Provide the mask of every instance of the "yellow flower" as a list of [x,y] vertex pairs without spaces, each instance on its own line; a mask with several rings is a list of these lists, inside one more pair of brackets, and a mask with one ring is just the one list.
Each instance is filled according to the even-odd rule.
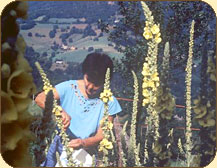
[[144,97],[148,97],[149,95],[149,93],[147,89],[144,89],[143,91],[143,95]]
[[111,95],[109,98],[109,101],[113,101],[113,97]]
[[149,104],[149,99],[145,98],[144,100],[143,98],[143,102],[142,106],[145,106],[148,102]]
[[146,40],[148,40],[152,38],[153,38],[152,34],[150,30],[148,30],[144,32],[143,35],[144,36]]
[[155,24],[151,27],[151,32],[154,34],[158,34],[160,31],[159,26]]
[[99,151],[103,151],[104,147],[100,146]]
[[142,73],[143,76],[145,76],[149,75],[149,71],[145,70],[143,70]]
[[107,141],[109,142],[105,145],[105,148],[110,149],[114,148],[113,147],[112,142],[111,142]]
[[104,138],[100,143],[100,145],[105,146],[106,143],[108,143],[108,140]]
[[146,26],[144,29],[144,32],[149,31],[151,31],[148,29],[150,28]]
[[155,83],[156,87],[160,86],[159,82],[157,82]]
[[163,40],[159,37],[157,38],[155,38],[155,42],[158,44]]
[[109,101],[113,101],[112,93],[110,89],[106,89],[108,90],[104,90],[100,95],[100,99],[104,102],[107,103]]
[[143,69],[148,69],[149,67],[148,63],[146,61],[143,65]]
[[102,100],[103,102],[107,103],[109,99],[107,97],[103,97]]
[[103,125],[104,123],[104,119],[101,119],[100,121],[100,125]]
[[154,37],[158,38],[162,35],[161,34],[160,32]]
[[142,87],[143,89],[148,87],[147,81],[143,81]]
[[109,121],[108,124],[108,128],[111,130],[113,127],[113,123]]
[[154,82],[153,81],[149,81],[147,84],[149,88],[150,87],[154,88],[155,86]]
[[153,74],[151,78],[153,81],[159,81],[158,73],[157,72]]

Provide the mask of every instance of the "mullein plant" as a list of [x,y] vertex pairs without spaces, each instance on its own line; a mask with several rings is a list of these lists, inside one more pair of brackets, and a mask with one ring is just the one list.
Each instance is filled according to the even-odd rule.
[[143,35],[146,40],[148,40],[148,52],[143,65],[142,76],[143,74],[143,82],[142,87],[143,89],[142,94],[144,97],[142,105],[147,107],[147,111],[148,117],[147,121],[148,123],[148,130],[150,129],[154,131],[154,140],[157,141],[160,135],[159,134],[159,115],[155,109],[155,107],[157,100],[157,89],[159,85],[159,77],[157,69],[157,61],[158,49],[158,45],[161,41],[162,40],[160,36],[161,36],[159,25],[155,24],[154,19],[152,15],[152,13],[148,7],[145,2],[141,1],[143,11],[146,18],[146,26],[145,26]]
[[[147,143],[149,155],[149,160],[146,159],[148,158],[144,158],[144,160],[149,161],[148,164],[156,164],[156,163],[154,151],[158,152],[161,148],[159,145],[158,140],[160,136],[159,131],[159,114],[156,110],[155,108],[157,101],[157,94],[158,88],[160,84],[159,76],[157,68],[158,44],[162,41],[161,36],[160,29],[160,25],[155,23],[154,20],[154,16],[153,18],[152,13],[149,8],[146,4],[145,2],[141,1],[142,9],[143,9],[146,20],[146,22],[143,35],[146,40],[147,40],[148,48],[147,55],[144,62],[143,67],[142,73],[143,77],[142,90],[143,88],[142,94],[144,98],[143,99],[142,105],[146,107],[147,115],[146,120],[147,124],[146,137],[148,139]],[[151,145],[153,150],[150,149]]]
[[186,75],[186,80],[185,78],[186,86],[186,131],[185,133],[186,143],[185,147],[186,151],[186,163],[189,168],[191,165],[192,158],[191,154],[192,150],[192,134],[191,129],[192,123],[191,116],[192,116],[191,112],[192,108],[191,103],[191,89],[192,71],[192,62],[193,56],[194,36],[194,29],[195,21],[193,20],[191,24],[190,35],[189,48],[189,52],[188,56],[187,65],[185,70],[187,74]]
[[160,136],[159,141],[162,143],[158,143],[157,148],[162,150],[159,152],[157,149],[158,155],[156,152],[159,162],[159,166],[167,165],[170,158],[172,154],[171,152],[171,148],[167,147],[172,145],[171,138],[168,138],[169,128],[170,122],[172,118],[173,112],[175,108],[175,99],[170,90],[168,81],[169,77],[169,61],[170,55],[169,48],[169,44],[170,43],[166,42],[164,50],[164,54],[160,74],[159,73],[160,79],[160,85],[158,88],[157,97],[157,101],[155,106],[155,110],[159,113],[159,121],[160,129],[159,127]]
[[128,153],[127,152],[127,146],[128,146],[126,138],[127,136],[126,132],[126,128],[128,123],[128,121],[126,121],[123,126],[123,128],[120,135],[121,137],[121,142],[122,150],[120,152],[121,156],[120,158],[122,162],[122,166],[125,167],[129,166],[127,164]]
[[55,124],[53,121],[52,117],[53,101],[53,92],[51,91],[49,91],[46,97],[45,106],[45,108],[43,112],[43,116],[39,119],[32,123],[31,130],[35,135],[36,137],[36,139],[32,142],[31,151],[33,155],[33,161],[34,161],[33,165],[38,166],[45,160],[48,148],[53,138],[52,137],[53,133],[55,129]]
[[[75,161],[74,161],[72,156],[73,152],[73,148],[69,148],[68,145],[70,140],[68,136],[64,130],[64,127],[62,123],[62,117],[61,115],[62,107],[57,104],[57,100],[55,99],[54,98],[53,105],[53,109],[52,111],[55,117],[55,119],[57,126],[59,130],[59,133],[56,129],[56,132],[62,139],[63,148],[66,150],[68,163],[67,162],[67,166],[75,166]],[[43,70],[38,62],[35,63],[35,64],[42,78],[44,84],[43,89],[46,96],[50,91],[54,92],[53,87],[50,83],[50,82]]]
[[19,26],[16,21],[18,18],[25,19],[27,18],[28,4],[27,2],[16,1],[9,4],[4,8],[1,14],[1,82],[1,153],[4,160],[8,164],[13,167],[32,167],[32,159],[29,153],[30,144],[35,138],[33,134],[30,130],[31,124],[34,118],[28,111],[28,107],[32,101],[31,96],[36,93],[36,89],[31,72],[32,70],[24,56],[25,52],[26,44],[23,38],[19,33]]
[[111,131],[113,127],[113,123],[109,120],[109,111],[108,113],[109,107],[109,101],[113,101],[112,93],[110,87],[110,69],[108,68],[106,72],[105,78],[104,89],[102,93],[100,94],[100,98],[104,103],[104,115],[102,120],[100,121],[100,125],[103,131],[103,140],[100,142],[99,147],[99,151],[102,151],[103,153],[103,166],[109,166],[109,157],[110,151],[108,151],[113,149],[112,137],[111,136]]
[[[141,166],[139,155],[139,143],[137,147],[136,140],[136,124],[137,120],[138,106],[139,89],[137,76],[136,75],[134,71],[132,71],[134,82],[134,93],[133,106],[133,110],[131,122],[130,137],[130,143],[128,149],[128,162],[131,162],[127,165],[130,166]],[[131,165],[132,164],[134,165]]]
[[[207,90],[201,90],[201,94],[198,98],[193,101],[194,105],[193,109],[195,114],[194,120],[195,119],[201,127],[200,132],[199,134],[202,142],[199,147],[199,150],[201,155],[200,162],[200,166],[205,166],[210,163],[213,159],[215,155],[216,151],[215,149],[216,147],[216,120],[215,122],[216,116],[216,108],[215,110],[216,104],[216,95],[212,93],[216,93],[216,67],[213,61],[214,59],[209,54],[207,61],[207,65],[206,74],[203,74],[204,76],[207,75],[207,86],[209,86]],[[203,94],[206,91],[207,93],[205,98]]]

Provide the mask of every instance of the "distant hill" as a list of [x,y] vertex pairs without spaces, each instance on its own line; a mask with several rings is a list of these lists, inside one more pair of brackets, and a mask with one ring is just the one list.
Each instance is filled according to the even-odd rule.
[[53,18],[72,18],[70,17],[77,18],[86,18],[86,23],[91,23],[96,22],[99,18],[105,20],[107,20],[109,17],[114,15],[117,10],[118,7],[117,2],[107,1],[29,1],[29,18],[30,20],[40,17],[38,16],[46,15],[46,19]]

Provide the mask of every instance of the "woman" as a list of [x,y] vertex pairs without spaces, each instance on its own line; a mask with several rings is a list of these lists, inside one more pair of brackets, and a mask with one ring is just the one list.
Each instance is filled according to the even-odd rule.
[[[54,93],[54,98],[60,101],[60,105],[63,109],[62,114],[62,118],[64,127],[69,135],[70,139],[69,146],[76,149],[85,148],[90,153],[94,153],[91,147],[96,146],[103,138],[103,133],[100,127],[100,121],[103,117],[104,111],[104,103],[100,100],[99,96],[103,89],[105,78],[105,74],[108,67],[111,71],[111,77],[112,79],[113,65],[112,60],[106,54],[96,53],[92,53],[87,55],[87,56],[82,64],[83,79],[79,80],[71,80],[63,82],[55,86]],[[53,144],[51,144],[46,160],[43,165],[47,167],[56,165],[56,151],[58,151],[61,155],[62,149],[61,141],[60,137],[56,136]],[[112,121],[113,120],[113,116],[121,111],[121,107],[115,97],[113,97],[113,101],[109,101],[109,120]],[[44,108],[45,104],[45,95],[43,91],[36,97],[35,101],[40,107]]]

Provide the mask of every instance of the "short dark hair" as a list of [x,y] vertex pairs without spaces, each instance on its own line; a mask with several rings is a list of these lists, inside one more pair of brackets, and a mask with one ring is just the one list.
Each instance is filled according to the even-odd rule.
[[88,54],[82,64],[82,69],[83,75],[87,74],[88,78],[88,82],[89,81],[93,83],[98,86],[103,84],[105,80],[105,76],[107,68],[110,68],[110,78],[112,78],[113,72],[113,63],[110,57],[107,55],[103,53],[99,53],[96,52]]

